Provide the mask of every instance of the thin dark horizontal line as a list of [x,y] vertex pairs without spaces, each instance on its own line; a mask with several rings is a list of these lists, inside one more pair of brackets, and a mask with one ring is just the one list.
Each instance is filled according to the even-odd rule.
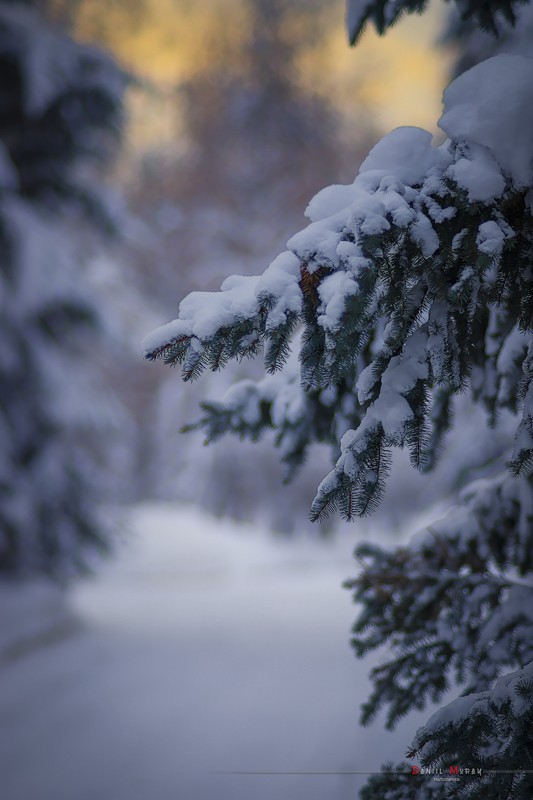
[[[384,771],[380,770],[374,771],[357,771],[353,770],[339,771],[292,771],[242,770],[220,770],[216,771],[210,771],[209,774],[214,775],[285,775],[289,776],[294,775],[298,776],[307,775],[376,775],[411,775],[411,771]],[[491,774],[533,774],[533,770],[525,769],[504,770],[500,769],[481,768],[485,776]],[[413,774],[413,777],[432,777],[436,775],[443,775],[454,777],[481,777],[472,773],[425,772],[425,773]]]

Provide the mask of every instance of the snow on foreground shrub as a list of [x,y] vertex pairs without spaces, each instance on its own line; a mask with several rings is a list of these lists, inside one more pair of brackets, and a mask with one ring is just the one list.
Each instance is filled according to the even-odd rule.
[[[389,553],[368,544],[355,551],[365,568],[349,585],[362,609],[354,628],[354,645],[359,655],[386,644],[392,648],[392,659],[372,672],[375,690],[362,710],[365,723],[385,704],[390,726],[410,709],[441,698],[451,678],[465,686],[466,698],[439,711],[417,734],[411,752],[425,766],[475,762],[484,776],[441,788],[457,797],[530,798],[533,793],[533,774],[513,772],[531,767],[533,680],[530,673],[533,593],[523,577],[532,573],[533,361],[532,201],[533,173],[533,59],[501,54],[471,69],[447,87],[440,126],[449,138],[437,148],[428,132],[415,128],[396,129],[373,148],[352,185],[325,188],[308,205],[309,226],[289,240],[287,248],[260,277],[228,277],[218,293],[192,293],[181,302],[178,319],[153,332],[145,341],[146,357],[183,365],[184,380],[198,377],[204,368],[219,369],[230,359],[256,355],[263,346],[266,372],[279,374],[237,384],[220,402],[206,403],[200,423],[210,441],[228,431],[254,439],[273,427],[289,474],[301,464],[311,441],[329,442],[337,453],[335,466],[320,485],[310,514],[316,520],[336,508],[347,520],[374,510],[383,493],[393,447],[407,447],[414,467],[431,470],[451,423],[453,395],[465,391],[486,408],[490,422],[505,408],[517,416],[517,430],[507,469],[491,484],[471,485],[449,516],[411,546]],[[375,796],[413,797],[414,785],[399,783],[397,774],[374,778]],[[299,364],[282,368],[295,341],[299,349]],[[516,672],[495,682],[503,670]],[[487,776],[494,768],[511,772]]]

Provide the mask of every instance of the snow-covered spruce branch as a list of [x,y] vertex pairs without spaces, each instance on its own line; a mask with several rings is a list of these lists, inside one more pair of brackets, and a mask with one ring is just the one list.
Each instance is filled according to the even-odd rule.
[[[281,371],[257,381],[246,379],[233,384],[219,402],[215,400],[200,403],[204,415],[195,423],[185,426],[184,431],[201,430],[206,434],[206,444],[214,441],[229,432],[252,441],[258,441],[267,430],[275,432],[275,444],[279,448],[281,461],[285,468],[285,479],[290,480],[305,461],[309,447],[313,443],[323,443],[329,445],[338,457],[338,442],[343,433],[361,422],[361,409],[353,395],[353,375],[335,385],[307,391],[302,387],[296,348],[291,354]],[[367,348],[358,361],[364,365],[369,363],[369,352]]]
[[455,781],[435,783],[426,775],[412,776],[409,763],[382,765],[382,772],[371,777],[360,792],[360,800],[442,800],[447,797],[462,800],[530,800],[533,789],[533,776],[525,770],[532,770],[531,706],[533,701],[533,663],[498,679],[493,689],[461,697],[436,713],[417,733],[413,747],[407,755],[428,770],[441,771],[450,778],[449,765],[461,765],[461,775]]
[[275,260],[261,277],[233,276],[225,280],[219,293],[193,292],[180,303],[179,317],[148,336],[144,343],[146,356],[150,359],[161,358],[168,364],[183,363],[182,376],[186,380],[198,377],[206,366],[214,370],[221,369],[229,359],[257,354],[261,340],[267,341],[266,363],[271,372],[280,367],[288,353],[287,346],[301,310],[300,273],[300,262],[292,253],[284,253]]
[[[408,447],[413,465],[421,469],[433,466],[437,449],[450,423],[449,406],[452,395],[469,387],[474,399],[483,403],[492,419],[503,408],[522,414],[510,466],[515,474],[527,475],[533,461],[533,408],[531,331],[533,324],[533,283],[530,278],[533,232],[530,202],[533,115],[524,115],[533,76],[533,61],[516,56],[498,56],[470,70],[451,84],[444,94],[445,110],[439,124],[450,137],[441,147],[432,146],[430,133],[414,128],[396,129],[373,148],[352,185],[327,187],[312,200],[306,212],[312,223],[288,242],[289,251],[279,256],[260,277],[229,277],[217,293],[193,293],[181,302],[178,319],[152,333],[145,342],[146,356],[183,364],[184,379],[196,378],[204,368],[218,369],[230,359],[256,354],[263,345],[266,369],[271,373],[281,368],[288,355],[296,328],[302,326],[299,348],[300,379],[304,391],[313,393],[348,382],[358,401],[357,425],[341,433],[340,458],[319,488],[310,514],[316,519],[337,507],[346,519],[373,511],[383,492],[393,446]],[[238,407],[226,416],[226,429],[246,433],[249,426],[237,423]],[[519,130],[519,147],[506,132]],[[223,431],[224,414],[219,412],[217,434]],[[329,407],[334,414],[342,411],[340,400]],[[499,123],[491,116],[494,106],[500,108]],[[372,355],[367,364],[360,354]]]
[[[389,551],[370,543],[359,545],[355,554],[363,568],[357,579],[347,582],[361,611],[354,625],[352,643],[359,658],[384,645],[392,656],[385,664],[375,667],[371,674],[374,690],[362,710],[362,724],[368,723],[384,705],[388,708],[387,723],[390,728],[412,708],[423,708],[428,698],[436,702],[448,688],[450,676],[468,692],[487,689],[503,669],[522,667],[533,660],[533,540],[533,489],[530,480],[501,477],[475,482],[461,496],[459,505],[440,521],[416,536],[409,546]],[[525,580],[513,580],[517,574]]]
[[531,727],[531,710],[533,703],[533,661],[520,669],[500,677],[491,689],[471,694],[458,698],[434,714],[426,724],[417,731],[410,756],[418,756],[423,763],[457,763],[474,764],[483,771],[480,776],[462,788],[456,789],[456,797],[472,798],[476,800],[526,799],[531,797],[533,792],[533,735]]
[[[359,657],[385,645],[391,657],[370,672],[374,688],[362,711],[362,724],[370,722],[383,706],[387,706],[387,725],[392,728],[408,711],[439,700],[453,682],[464,687],[464,696],[441,709],[416,734],[408,755],[430,769],[452,764],[475,765],[483,773],[453,786],[445,796],[491,800],[531,797],[533,776],[519,772],[529,768],[532,751],[531,710],[533,699],[533,488],[531,479],[515,479],[505,476],[473,483],[463,494],[459,505],[442,520],[414,537],[410,545],[390,552],[370,543],[357,547],[355,555],[363,568],[358,577],[347,584],[361,610],[353,628],[352,644]],[[414,784],[396,776],[384,775],[371,779],[360,797],[372,797],[371,791],[382,791],[381,797],[413,798]],[[419,798],[427,797],[421,785]]]
[[[212,443],[228,432],[257,442],[267,430],[275,430],[275,444],[279,447],[286,480],[290,480],[296,471],[305,461],[308,449],[312,442],[326,443],[334,447],[338,441],[336,433],[339,421],[334,412],[333,403],[325,396],[328,390],[305,393],[302,389],[298,377],[287,378],[283,375],[266,376],[262,381],[243,380],[231,387],[221,401],[211,401],[200,403],[204,415],[195,423],[184,427],[183,431],[202,430],[206,435],[206,443]],[[335,387],[336,394],[341,387]]]

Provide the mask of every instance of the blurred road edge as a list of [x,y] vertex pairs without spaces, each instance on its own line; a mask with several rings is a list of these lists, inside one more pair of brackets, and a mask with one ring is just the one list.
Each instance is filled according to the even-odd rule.
[[0,667],[44,647],[68,637],[81,629],[81,624],[68,606],[66,595],[60,587],[42,578],[24,581],[0,580]]

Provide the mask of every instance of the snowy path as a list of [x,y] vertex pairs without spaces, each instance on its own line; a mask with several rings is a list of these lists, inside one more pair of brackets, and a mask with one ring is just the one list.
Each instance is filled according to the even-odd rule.
[[131,547],[95,581],[76,588],[71,601],[83,625],[76,634],[2,667],[0,689],[0,771],[2,800],[268,800],[354,799],[362,779],[351,775],[214,775],[218,771],[341,771],[376,769],[384,760],[401,757],[416,725],[412,719],[394,734],[386,734],[379,722],[363,732],[357,725],[357,706],[368,691],[367,665],[356,661],[347,643],[354,613],[348,594],[339,585],[352,571],[350,554],[354,540],[333,546],[285,542],[213,521],[197,512],[148,507],[135,512],[137,534]]

